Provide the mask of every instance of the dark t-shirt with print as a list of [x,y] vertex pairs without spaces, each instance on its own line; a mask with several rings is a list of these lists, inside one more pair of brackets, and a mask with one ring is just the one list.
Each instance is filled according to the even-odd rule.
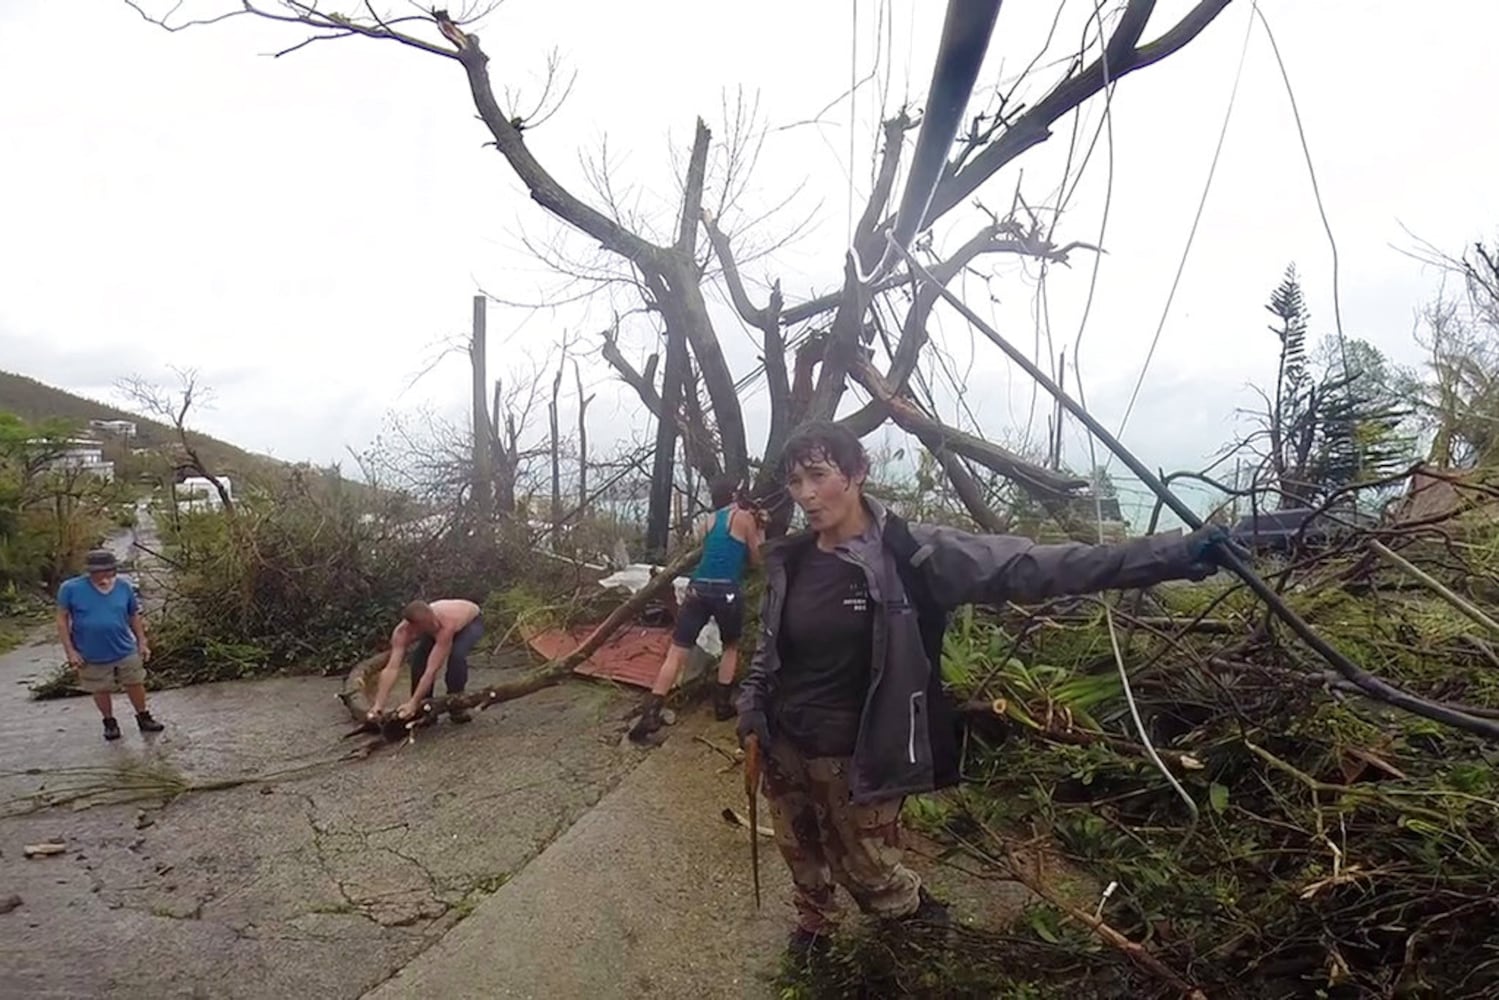
[[808,756],[847,756],[853,752],[870,679],[874,614],[864,570],[832,553],[825,552],[813,546],[801,557],[790,582],[781,623],[782,665],[778,675],[775,712],[778,734],[789,740]]

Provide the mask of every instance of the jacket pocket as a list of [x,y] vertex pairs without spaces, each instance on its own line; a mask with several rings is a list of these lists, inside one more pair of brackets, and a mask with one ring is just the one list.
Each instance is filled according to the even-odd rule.
[[908,762],[913,765],[918,764],[918,744],[925,742],[924,736],[919,736],[918,731],[923,728],[921,724],[924,720],[926,709],[925,701],[926,693],[922,691],[917,691],[909,694],[908,725],[908,745],[907,750]]

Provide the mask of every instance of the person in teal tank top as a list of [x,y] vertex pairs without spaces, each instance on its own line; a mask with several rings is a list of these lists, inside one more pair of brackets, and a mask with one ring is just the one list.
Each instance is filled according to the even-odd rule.
[[721,721],[734,717],[732,690],[738,662],[738,644],[743,626],[744,612],[741,586],[747,565],[758,566],[764,530],[760,514],[736,501],[739,485],[733,478],[723,477],[711,484],[710,494],[714,512],[699,523],[697,531],[703,542],[703,552],[678,611],[670,647],[643,708],[642,715],[630,731],[630,739],[640,743],[661,727],[661,711],[666,695],[676,681],[686,657],[710,619],[717,623],[724,648],[714,691],[715,717]]

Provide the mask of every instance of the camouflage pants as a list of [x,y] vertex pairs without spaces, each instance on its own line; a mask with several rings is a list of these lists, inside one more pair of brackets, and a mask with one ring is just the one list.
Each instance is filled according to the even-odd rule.
[[826,932],[840,918],[834,887],[841,884],[864,913],[886,917],[904,916],[917,908],[920,879],[900,863],[902,852],[899,827],[900,799],[864,805],[852,804],[848,780],[849,758],[807,758],[783,739],[773,742],[763,764],[763,786],[778,847],[792,873],[799,927],[812,932]]

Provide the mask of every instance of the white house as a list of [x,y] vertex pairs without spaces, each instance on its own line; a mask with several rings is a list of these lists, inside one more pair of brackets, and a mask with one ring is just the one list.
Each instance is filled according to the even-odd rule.
[[135,421],[111,419],[91,419],[88,424],[91,429],[119,436],[134,437],[137,432],[137,425]]
[[[191,476],[173,485],[173,495],[179,509],[190,511],[207,511],[222,509],[222,500],[212,481],[205,477]],[[221,476],[219,480],[232,502],[233,496],[231,479]]]
[[[44,468],[51,470],[78,470],[109,481],[114,480],[114,463],[103,459],[102,445],[93,439],[79,438],[62,442],[60,452],[46,462]],[[43,439],[33,439],[27,443],[39,450],[52,450],[58,447],[56,443]]]

